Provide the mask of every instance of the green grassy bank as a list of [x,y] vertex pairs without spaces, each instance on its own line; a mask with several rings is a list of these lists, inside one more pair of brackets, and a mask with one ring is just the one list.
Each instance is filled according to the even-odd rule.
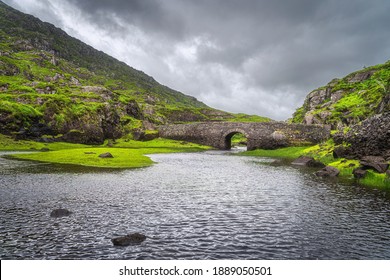
[[[0,134],[0,150],[7,151],[34,151],[33,153],[8,155],[12,158],[24,160],[31,160],[43,162],[78,165],[105,168],[133,168],[150,166],[154,163],[150,158],[145,155],[149,154],[183,152],[194,152],[207,150],[209,147],[199,145],[191,143],[177,141],[158,138],[150,141],[139,141],[120,139],[113,143],[106,143],[100,146],[92,146],[59,142],[51,143],[42,143],[31,141],[16,141],[9,137]],[[111,153],[114,158],[100,158],[99,155],[107,152]]]
[[358,183],[364,185],[377,188],[390,190],[390,178],[384,174],[380,174],[370,170],[365,178],[358,180],[354,178],[352,171],[359,166],[359,160],[351,160],[343,158],[334,158],[332,153],[334,146],[333,140],[330,140],[324,143],[318,145],[299,147],[290,147],[273,150],[264,150],[260,149],[252,151],[241,152],[239,155],[264,157],[279,158],[287,159],[292,161],[300,156],[310,156],[323,163],[338,168],[340,172],[339,176],[341,177]]

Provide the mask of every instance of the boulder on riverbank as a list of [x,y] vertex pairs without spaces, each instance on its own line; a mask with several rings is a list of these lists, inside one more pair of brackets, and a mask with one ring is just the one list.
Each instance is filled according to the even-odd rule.
[[360,167],[355,169],[354,169],[352,173],[353,173],[354,177],[354,178],[359,179],[361,179],[365,177],[367,173],[367,170],[364,169]]
[[72,212],[66,209],[57,209],[53,210],[50,214],[50,217],[57,218],[68,216],[72,214]]
[[360,164],[361,164],[363,169],[372,169],[380,173],[385,173],[388,168],[389,168],[389,164],[387,163],[383,157],[377,156],[365,156],[361,159]]
[[316,172],[315,175],[321,177],[334,177],[338,176],[340,172],[337,168],[330,166],[326,166],[326,167]]
[[111,239],[111,240],[115,246],[121,246],[138,245],[142,243],[142,242],[146,240],[146,236],[142,234],[138,233],[134,233],[132,234],[128,234],[128,235],[115,238]]
[[311,167],[318,168],[322,168],[326,166],[324,164],[320,162],[315,160],[314,158],[305,156],[301,156],[295,160],[291,163],[292,165],[301,166]]

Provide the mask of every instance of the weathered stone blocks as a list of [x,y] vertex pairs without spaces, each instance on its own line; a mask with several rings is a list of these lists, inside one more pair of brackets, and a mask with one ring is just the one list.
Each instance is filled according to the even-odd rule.
[[230,139],[233,134],[238,133],[244,134],[247,138],[247,150],[253,150],[257,148],[268,149],[274,149],[282,147],[298,145],[304,143],[318,143],[328,139],[330,136],[330,128],[325,126],[297,124],[290,124],[283,122],[251,123],[215,122],[205,122],[201,123],[184,124],[170,125],[165,125],[158,128],[160,137],[178,140],[188,141],[210,146],[223,150],[230,149]]

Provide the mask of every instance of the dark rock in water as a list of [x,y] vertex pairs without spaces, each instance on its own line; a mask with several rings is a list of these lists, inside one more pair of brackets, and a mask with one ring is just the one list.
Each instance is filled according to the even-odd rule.
[[389,165],[385,160],[383,157],[377,156],[366,156],[361,159],[360,163],[363,167],[363,169],[372,169],[380,173],[385,173],[389,166]]
[[361,179],[365,177],[367,173],[367,170],[365,170],[361,168],[357,168],[353,170],[353,174],[356,179]]
[[315,160],[314,158],[305,156],[302,156],[298,158],[291,163],[292,165],[303,166],[311,167],[322,168],[326,166],[324,164],[320,162]]
[[338,169],[331,166],[326,166],[326,167],[316,172],[315,175],[321,177],[335,177],[339,175],[340,171]]
[[114,158],[112,154],[108,152],[101,154],[97,157],[104,158]]
[[138,233],[132,233],[134,234],[129,234],[125,236],[115,238],[111,239],[111,240],[115,246],[121,246],[138,245],[142,243],[142,242],[146,240],[146,236],[142,234]]
[[66,209],[56,209],[52,211],[50,215],[51,217],[58,218],[68,216],[72,214],[72,212]]

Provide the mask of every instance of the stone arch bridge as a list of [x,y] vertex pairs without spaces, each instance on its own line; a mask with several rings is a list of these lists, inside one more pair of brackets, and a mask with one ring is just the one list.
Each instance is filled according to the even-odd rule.
[[197,143],[214,147],[218,149],[227,150],[231,149],[231,139],[234,134],[241,133],[247,137],[247,150],[253,150],[258,148],[265,149],[272,149],[303,144],[315,144],[327,140],[330,136],[330,128],[325,126],[297,124],[288,124],[284,122],[245,123],[231,122],[205,122],[201,123],[179,124],[159,126],[159,133],[160,137]]

